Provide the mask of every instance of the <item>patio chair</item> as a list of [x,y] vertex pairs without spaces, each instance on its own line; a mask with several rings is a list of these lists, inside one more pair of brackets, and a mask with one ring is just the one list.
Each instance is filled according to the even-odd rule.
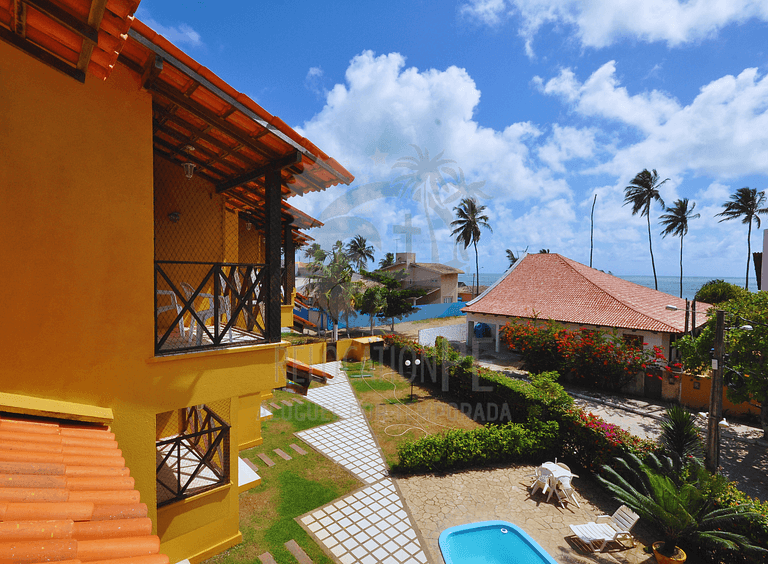
[[564,502],[572,502],[576,504],[580,509],[580,505],[577,500],[575,495],[575,491],[571,483],[571,477],[560,477],[555,486],[554,491],[561,506],[564,506]]
[[612,516],[604,515],[598,516],[595,520],[608,519],[607,523],[592,522],[581,525],[569,525],[573,533],[588,547],[593,551],[601,541],[598,551],[602,552],[609,542],[615,541],[625,548],[631,548],[625,546],[624,542],[631,542],[634,548],[635,541],[630,532],[639,519],[638,515],[629,509],[626,505],[622,505]]
[[531,496],[535,494],[540,488],[543,494],[552,488],[551,481],[552,475],[550,471],[543,468],[536,468],[536,476],[534,481],[532,485]]
[[[177,315],[181,312],[183,308],[179,303],[175,292],[168,290],[157,290],[156,292],[158,296],[170,296],[170,305],[158,305],[157,310],[157,316],[167,311],[175,311]],[[183,315],[179,320],[178,324],[179,330],[179,334],[182,340],[185,339],[185,329]]]
[[[189,330],[190,334],[190,342],[193,334],[196,334],[196,343],[198,346],[202,344],[203,334],[203,330],[202,325],[206,324],[207,320],[215,317],[213,295],[208,293],[199,293],[197,297],[207,299],[209,304],[207,309],[197,310],[192,317]],[[225,315],[229,320],[231,310],[230,303],[226,296],[219,296],[219,316]],[[185,294],[187,300],[190,300],[194,294],[194,287],[182,281],[181,286]],[[230,343],[233,340],[232,331],[228,331]],[[222,285],[227,283],[223,279]]]

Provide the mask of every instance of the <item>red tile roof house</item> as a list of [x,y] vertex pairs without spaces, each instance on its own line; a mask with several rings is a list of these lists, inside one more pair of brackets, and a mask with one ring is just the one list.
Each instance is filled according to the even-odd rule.
[[[508,322],[535,319],[557,321],[568,329],[589,328],[615,329],[630,339],[640,339],[650,347],[659,345],[669,359],[675,338],[684,334],[686,326],[686,300],[620,279],[610,274],[594,269],[555,253],[527,255],[506,272],[496,283],[462,309],[467,315],[467,344],[471,351],[475,323],[486,323],[491,327],[496,353],[503,345],[499,340],[500,329]],[[697,302],[696,328],[704,325],[709,304]],[[677,310],[671,310],[666,306],[675,306]]]
[[458,274],[464,274],[462,270],[438,263],[416,263],[415,258],[415,253],[397,253],[395,263],[380,270],[390,272],[405,270],[407,274],[404,285],[409,288],[413,287],[425,289],[428,293],[417,299],[414,305],[453,303],[458,300]]

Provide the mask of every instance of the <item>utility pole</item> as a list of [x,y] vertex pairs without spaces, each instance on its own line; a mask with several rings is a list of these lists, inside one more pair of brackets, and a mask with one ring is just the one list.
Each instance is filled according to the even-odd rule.
[[716,324],[714,344],[714,357],[712,361],[713,372],[712,377],[710,402],[708,422],[707,449],[705,459],[705,467],[713,473],[717,472],[719,465],[720,431],[719,426],[722,416],[724,353],[725,314],[724,310],[718,310],[716,316]]

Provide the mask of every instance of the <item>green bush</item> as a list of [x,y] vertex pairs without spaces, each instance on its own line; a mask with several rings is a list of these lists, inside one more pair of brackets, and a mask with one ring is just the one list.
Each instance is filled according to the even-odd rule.
[[509,423],[502,425],[491,425],[471,430],[452,430],[434,435],[428,435],[418,440],[401,443],[398,447],[398,461],[393,467],[393,471],[399,473],[442,472],[466,467],[479,466],[495,463],[522,462],[539,462],[553,452],[558,440],[558,429],[556,421],[534,421],[527,425]]
[[715,279],[709,281],[702,285],[696,293],[694,299],[695,301],[704,302],[713,305],[717,305],[733,299],[742,297],[750,292],[734,284],[728,283],[721,279]]

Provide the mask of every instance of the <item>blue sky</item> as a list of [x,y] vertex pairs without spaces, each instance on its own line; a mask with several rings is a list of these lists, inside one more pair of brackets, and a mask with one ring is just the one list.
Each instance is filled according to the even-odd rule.
[[[298,130],[357,176],[353,185],[290,200],[292,204],[322,220],[327,226],[309,233],[325,246],[361,233],[375,246],[377,262],[386,252],[406,251],[404,237],[393,233],[409,213],[418,230],[411,242],[420,262],[441,261],[474,272],[474,252],[455,247],[448,224],[461,195],[475,195],[487,212],[494,233],[483,232],[478,246],[483,272],[501,272],[508,266],[505,250],[537,252],[541,247],[589,264],[590,209],[596,193],[593,266],[619,274],[652,275],[646,222],[623,205],[624,187],[641,169],[656,169],[665,183],[660,192],[668,206],[681,197],[694,201],[701,218],[690,221],[684,259],[686,276],[743,277],[746,265],[748,227],[736,221],[721,223],[714,216],[738,187],[768,189],[768,3],[760,0],[486,0],[326,3],[142,0],[137,16],[235,87]],[[679,237],[660,238],[659,204],[651,209],[653,245],[658,275],[679,275]],[[762,247],[762,232],[753,228],[752,250]],[[418,161],[437,160],[445,161],[413,170]]]

